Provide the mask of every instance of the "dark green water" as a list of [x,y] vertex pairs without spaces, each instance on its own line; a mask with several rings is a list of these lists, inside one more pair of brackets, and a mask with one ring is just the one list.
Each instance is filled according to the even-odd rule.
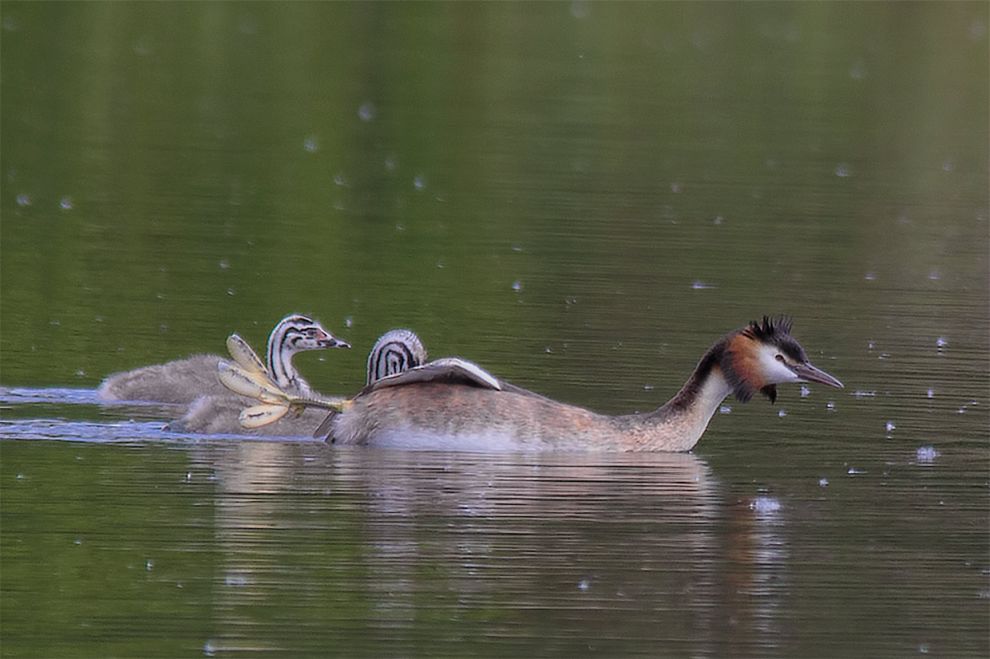
[[[0,652],[5,656],[410,656],[632,654],[655,656],[986,656],[990,651],[990,311],[988,307],[988,8],[986,3],[505,4],[3,3],[0,49],[0,414]],[[312,313],[357,349],[299,358],[305,376],[322,391],[347,394],[361,386],[367,347],[390,326],[413,327],[436,355],[459,354],[540,393],[610,413],[653,408],[678,389],[703,351],[721,334],[765,313],[788,313],[812,359],[847,383],[846,390],[782,388],[777,404],[727,402],[692,456],[487,455],[338,450],[313,442],[225,440],[168,435],[158,430],[168,409],[100,408],[89,392],[107,373],[203,351],[219,352],[232,330],[260,345],[274,322],[292,310]]]

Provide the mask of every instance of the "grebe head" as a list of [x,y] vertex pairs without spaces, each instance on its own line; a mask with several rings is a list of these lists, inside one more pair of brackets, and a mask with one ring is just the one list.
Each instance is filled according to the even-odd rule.
[[412,331],[405,329],[394,329],[387,332],[378,339],[369,354],[367,368],[367,384],[369,385],[378,380],[425,364],[427,360],[427,351],[418,336]]
[[765,316],[761,322],[753,321],[746,327],[728,336],[720,366],[736,397],[743,402],[749,400],[755,392],[759,391],[768,397],[772,403],[776,400],[776,384],[807,382],[818,383],[833,387],[842,388],[843,384],[836,378],[811,364],[802,346],[790,335],[791,321],[785,317],[772,318]]
[[276,328],[273,335],[282,330],[283,337],[281,342],[287,352],[292,353],[309,350],[315,350],[331,348],[351,348],[348,343],[335,337],[318,322],[301,315],[292,315],[283,319]]

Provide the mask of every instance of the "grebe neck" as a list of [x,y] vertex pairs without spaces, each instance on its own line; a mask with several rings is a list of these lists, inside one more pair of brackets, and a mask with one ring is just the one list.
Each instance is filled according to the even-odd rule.
[[280,323],[273,330],[269,338],[267,349],[267,365],[271,376],[276,383],[284,389],[304,389],[306,385],[299,376],[292,364],[292,358],[296,351],[294,342],[298,335],[298,329],[290,323]]

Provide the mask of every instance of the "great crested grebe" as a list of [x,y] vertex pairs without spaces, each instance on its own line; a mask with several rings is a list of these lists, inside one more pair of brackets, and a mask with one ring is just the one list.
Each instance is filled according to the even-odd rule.
[[[218,364],[222,359],[219,355],[197,354],[186,358],[112,374],[105,379],[98,389],[98,396],[105,401],[148,401],[187,404],[204,395],[230,396],[230,392],[220,383],[217,373]],[[306,396],[311,392],[309,385],[292,366],[293,355],[301,351],[343,347],[350,347],[347,343],[336,338],[316,321],[298,314],[292,314],[280,320],[269,336],[267,352],[267,369],[272,379],[285,389]]]
[[687,451],[696,445],[721,402],[731,393],[745,403],[758,391],[774,402],[777,384],[811,382],[842,388],[842,382],[811,364],[801,346],[790,334],[790,319],[765,317],[723,337],[704,354],[687,382],[669,402],[650,413],[610,416],[551,400],[502,382],[488,383],[456,372],[449,363],[435,362],[372,383],[326,418],[320,429],[332,443],[431,449],[500,450],[673,451]]

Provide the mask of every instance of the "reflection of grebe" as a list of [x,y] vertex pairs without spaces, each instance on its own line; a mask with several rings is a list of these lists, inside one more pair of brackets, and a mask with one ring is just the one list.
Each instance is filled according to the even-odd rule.
[[423,448],[482,450],[600,450],[623,451],[687,451],[697,443],[722,400],[730,394],[745,402],[758,390],[774,402],[777,383],[812,382],[842,388],[840,381],[811,364],[799,343],[790,334],[790,320],[765,318],[724,336],[707,351],[684,386],[670,401],[652,413],[608,416],[547,399],[495,380],[490,383],[473,376],[466,377],[441,360],[374,382],[343,406],[343,412],[332,412],[321,428],[329,428],[329,440],[336,443]]
[[[217,375],[217,365],[222,358],[218,355],[200,354],[162,364],[152,365],[108,376],[98,389],[98,396],[104,400],[129,400],[188,404],[200,396],[209,395],[230,396],[230,392],[220,384]],[[350,346],[335,337],[317,322],[304,316],[293,314],[282,319],[269,335],[267,355],[267,369],[271,378],[283,388],[301,395],[308,395],[311,391],[309,386],[292,365],[293,356],[301,351]]]

